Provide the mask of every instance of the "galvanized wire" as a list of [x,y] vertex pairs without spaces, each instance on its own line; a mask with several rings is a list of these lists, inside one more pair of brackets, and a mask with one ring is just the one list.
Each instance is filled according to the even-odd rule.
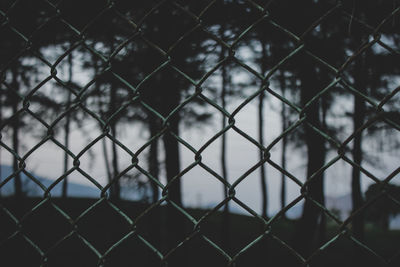
[[[178,1],[160,1],[146,11],[140,19],[135,21],[123,10],[117,9],[113,0],[99,5],[101,10],[80,30],[65,18],[59,4],[49,0],[41,2],[52,12],[30,35],[24,34],[9,19],[9,15],[20,1],[16,1],[5,10],[0,10],[1,28],[10,30],[22,46],[8,62],[1,62],[0,77],[4,77],[13,64],[28,53],[32,55],[50,70],[50,74],[26,94],[16,91],[4,79],[0,81],[4,90],[14,91],[20,104],[17,111],[1,124],[1,129],[8,127],[21,116],[28,116],[46,129],[46,135],[22,156],[1,139],[0,146],[18,159],[18,168],[10,175],[0,182],[0,188],[16,179],[17,174],[25,174],[43,190],[43,198],[28,212],[19,218],[1,202],[1,209],[17,226],[16,231],[0,242],[0,247],[6,246],[9,241],[20,236],[41,256],[41,266],[45,266],[49,254],[66,240],[76,235],[98,258],[97,266],[103,266],[109,254],[116,250],[127,239],[135,237],[165,264],[175,252],[198,236],[227,261],[227,266],[234,266],[238,259],[262,240],[273,240],[294,256],[302,266],[309,266],[310,262],[342,238],[346,238],[378,259],[383,264],[389,264],[391,260],[381,256],[366,244],[354,236],[350,225],[356,215],[363,212],[383,195],[387,195],[393,202],[400,206],[399,202],[386,191],[365,203],[344,221],[312,197],[307,188],[321,173],[339,161],[344,161],[361,171],[366,177],[385,188],[400,171],[399,167],[383,179],[372,174],[349,157],[348,146],[356,136],[379,121],[383,121],[392,128],[399,131],[400,125],[386,114],[385,106],[400,90],[400,86],[389,93],[379,102],[359,91],[345,74],[351,64],[373,46],[378,46],[390,54],[399,56],[400,52],[385,43],[381,32],[383,25],[400,13],[400,7],[395,8],[376,25],[372,26],[345,10],[340,2],[332,3],[331,8],[321,15],[304,31],[296,34],[271,18],[268,4],[264,7],[251,0],[243,1],[258,14],[232,41],[226,42],[202,23],[208,12],[214,8],[218,1],[211,1],[199,11],[195,12]],[[274,227],[289,209],[307,199],[338,224],[337,233],[308,256],[301,255],[284,240],[274,233]],[[306,110],[337,87],[340,87],[366,102],[375,113],[364,123],[343,141],[338,140],[328,132],[309,122]],[[299,186],[300,195],[271,218],[264,218],[236,196],[236,188],[264,163],[273,167]],[[337,155],[328,161],[318,170],[304,180],[284,169],[270,157],[272,150],[283,138],[305,126],[309,127],[337,151]],[[339,66],[333,66],[308,47],[305,39],[330,16],[338,12],[351,23],[358,23],[366,30],[371,38],[367,40]],[[235,124],[236,116],[263,92],[285,103],[299,118],[265,147]],[[333,79],[310,100],[302,106],[279,94],[270,84],[273,76],[300,53],[304,53],[318,65],[327,68]],[[229,202],[233,202],[245,210],[263,225],[263,232],[233,255],[203,232],[200,227]],[[199,167],[225,186],[228,192],[228,196],[197,220],[183,207],[169,198],[169,188],[184,175],[195,167]],[[233,131],[261,150],[264,157],[234,180],[228,181],[209,166],[202,159],[202,153],[228,131]],[[239,46],[260,24],[266,22],[296,45],[264,75],[234,54]],[[189,142],[170,130],[171,119],[195,100],[200,100],[212,107],[227,118],[227,124],[199,148],[194,148]],[[170,134],[183,146],[193,153],[193,162],[164,185],[145,168],[138,158],[151,144],[166,134]],[[190,34],[198,29],[228,52],[229,54],[198,79],[190,77],[186,70],[174,64],[171,52]],[[229,61],[248,73],[262,86],[244,99],[238,107],[230,112],[205,93],[204,84]],[[138,223],[160,206],[167,203],[192,223],[192,231],[174,247],[166,251],[161,251],[158,244],[151,243],[137,228]],[[137,170],[158,186],[162,192],[158,201],[149,205],[137,218],[132,218],[106,195],[110,188],[131,170]],[[114,136],[109,125],[131,105],[137,105],[161,120],[161,130],[134,152]],[[80,158],[104,138],[110,140],[131,157],[131,164],[117,175],[104,187],[93,177],[80,167]],[[80,232],[78,223],[103,203],[114,211],[131,227],[129,231],[103,253]],[[143,99],[143,85],[167,68],[173,69],[177,75],[195,88],[194,92],[186,97],[167,115],[161,113]],[[74,219],[52,200],[51,190],[74,172],[80,173],[101,191],[99,199]],[[129,43],[139,39],[158,53],[162,62],[135,86],[114,70],[112,62]],[[69,170],[58,178],[47,188],[40,181],[27,171],[25,161],[47,141],[51,141],[72,158],[73,163]],[[47,249],[43,249],[24,233],[22,226],[39,209],[48,204],[71,225],[71,231]],[[145,24],[149,17],[167,5],[171,5],[193,22],[194,26],[185,32],[166,49],[146,37]],[[101,133],[76,154],[55,138],[54,132],[60,121],[77,110],[81,110],[97,122],[103,128]],[[122,83],[131,93],[110,117],[104,119],[86,105],[86,100],[92,95],[91,87],[106,73]],[[101,70],[84,86],[77,90],[57,76],[57,67],[76,49],[88,50],[96,60],[100,62]],[[73,95],[71,104],[49,124],[29,108],[35,93],[49,81],[53,81]],[[89,28],[96,25],[106,13],[111,13],[130,27],[132,32],[107,55],[97,50],[94,44],[88,41],[86,35]],[[70,37],[71,45],[52,63],[36,50],[33,40],[36,33],[55,21],[63,24]]]

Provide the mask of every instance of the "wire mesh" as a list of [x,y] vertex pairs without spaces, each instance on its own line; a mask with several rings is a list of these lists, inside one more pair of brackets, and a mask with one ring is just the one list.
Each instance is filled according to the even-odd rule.
[[[396,1],[337,1],[267,1],[163,1],[130,3],[126,1],[4,1],[0,4],[1,68],[1,150],[13,158],[13,172],[1,180],[0,189],[14,182],[14,198],[1,197],[2,222],[0,247],[11,247],[9,266],[22,266],[15,262],[31,257],[37,261],[37,266],[63,266],[49,261],[55,250],[70,254],[72,250],[65,244],[74,241],[81,254],[71,256],[85,262],[84,258],[92,258],[92,266],[124,266],[126,264],[108,265],[111,257],[129,242],[133,252],[146,254],[149,259],[148,266],[197,266],[192,254],[195,249],[201,254],[208,249],[219,258],[214,266],[265,266],[269,258],[282,257],[271,262],[279,266],[289,263],[282,255],[292,258],[292,266],[327,266],[323,259],[338,258],[334,247],[352,245],[364,253],[371,266],[394,266],[399,261],[400,247],[398,238],[390,245],[395,254],[385,255],[369,244],[354,226],[370,207],[385,198],[396,208],[400,207],[400,200],[391,186],[400,169],[397,163],[396,169],[384,177],[376,175],[364,168],[354,149],[366,131],[384,125],[396,134],[400,128],[398,109],[399,41],[398,21],[400,9]],[[241,200],[236,192],[239,186],[263,165],[275,169],[299,187],[298,196],[271,217],[258,212]],[[326,207],[322,189],[324,172],[338,162],[346,162],[357,172],[376,184],[378,193],[366,201],[353,195],[353,211],[347,218],[342,218]],[[229,180],[207,164],[203,158],[204,151],[223,138],[229,132],[234,132],[259,149],[260,159],[242,174]],[[262,98],[273,98],[285,107],[294,119],[288,123],[276,138],[265,144],[237,125],[236,118],[251,103]],[[199,216],[183,206],[180,191],[182,177],[198,166],[225,188],[223,200]],[[208,235],[208,224],[229,204],[239,206],[255,219],[260,229],[244,246],[236,247],[234,242],[221,242]],[[179,123],[188,116],[193,105],[206,106],[223,117],[223,127],[197,149],[179,134]],[[131,163],[120,170],[116,167],[105,185],[81,167],[80,161],[92,148],[104,140],[111,141],[113,148],[127,154]],[[49,187],[27,170],[26,161],[47,142],[51,142],[65,153],[65,162],[73,162]],[[226,74],[235,70],[247,73],[255,85],[249,94],[240,94],[241,103],[231,111],[213,92],[209,84],[219,74],[226,83]],[[98,199],[75,205],[86,207],[75,210],[68,208],[62,198],[51,197],[56,187],[78,173],[100,190]],[[120,180],[132,170],[139,172],[160,193],[148,204],[140,205],[132,211],[132,205],[118,199]],[[278,144],[296,134],[306,148],[303,157],[309,160],[306,177],[298,177],[270,156]],[[83,122],[85,116],[95,120],[102,132],[76,153],[58,137],[65,121]],[[321,114],[329,102],[355,98],[353,119],[354,129],[342,135],[329,129]],[[153,128],[150,138],[136,150],[120,141],[116,124],[125,119],[129,121],[143,121]],[[167,182],[163,182],[150,166],[141,159],[154,143],[164,141]],[[300,203],[304,203],[304,212],[287,239],[274,229],[280,228],[288,210]],[[269,51],[260,61],[250,62],[237,54],[241,48],[253,46],[258,42]],[[42,198],[26,198],[21,190],[21,175],[25,175],[42,190]],[[79,60],[82,69],[91,69],[94,76],[73,78],[73,69],[65,76],[64,63]],[[52,240],[45,244],[28,229],[41,215],[48,224],[43,234]],[[32,147],[21,153],[20,139],[24,139],[25,131],[34,131],[39,126],[42,132]],[[182,169],[176,159],[178,146],[192,152],[193,162]],[[329,237],[322,238],[314,231],[327,219],[335,223],[335,229]],[[41,92],[48,84],[61,89],[62,94],[56,95]],[[238,239],[247,228],[236,228],[225,238]],[[62,48],[50,55],[45,50],[57,45]],[[278,88],[292,87],[293,98]],[[31,79],[41,73],[47,73],[32,86]],[[161,236],[157,240],[147,233],[159,231]],[[92,240],[110,240],[109,235],[115,238],[105,245]],[[338,263],[354,263],[348,255]],[[115,218],[115,223],[108,223],[103,214]],[[74,54],[85,54],[86,58],[72,59]],[[218,53],[215,63],[206,57]],[[357,117],[356,104],[361,110],[362,117]],[[272,247],[279,247],[283,254],[275,253]],[[353,194],[359,185],[353,179]],[[107,93],[110,103],[101,102]],[[101,88],[100,84],[109,84],[109,90]],[[334,157],[328,157],[327,150],[334,151]],[[72,80],[86,80],[80,85]],[[100,233],[89,233],[97,227]],[[45,115],[49,110],[57,115]],[[119,162],[109,162],[115,167]],[[11,230],[6,231],[7,221]]]

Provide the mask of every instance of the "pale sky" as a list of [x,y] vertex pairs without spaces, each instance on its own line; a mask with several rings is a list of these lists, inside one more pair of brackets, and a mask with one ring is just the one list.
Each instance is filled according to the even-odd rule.
[[[210,207],[222,200],[222,185],[217,179],[197,165],[196,167],[182,177],[184,205],[194,207]],[[227,139],[227,152],[228,180],[232,183],[258,161],[258,151],[254,145],[232,130],[228,130]],[[26,159],[27,170],[43,177],[54,179],[60,176],[63,170],[63,152],[54,144],[47,142],[30,156]],[[350,193],[351,175],[351,169],[347,163],[341,160],[326,170],[325,194],[331,196],[340,196]],[[260,213],[261,205],[261,196],[259,170],[257,169],[236,187],[237,197],[253,209]],[[215,118],[211,123],[188,129],[182,128],[182,138],[190,143],[194,148],[198,149],[213,135],[220,129],[220,117],[217,113]],[[95,157],[91,160],[88,153],[80,158],[81,167],[102,185],[106,184],[106,178],[101,142],[98,142],[90,151]],[[257,101],[256,99],[236,115],[236,126],[243,130],[253,138],[257,138]],[[147,133],[139,123],[130,127],[125,127],[120,133],[119,140],[134,152],[146,142]],[[85,134],[75,128],[70,135],[71,150],[76,154],[90,141],[100,134],[94,120],[86,123]],[[267,166],[267,171],[269,210],[273,212],[280,208],[279,197],[281,178],[280,173],[271,166]],[[303,182],[305,178],[305,169],[306,159],[302,154],[306,150],[289,147],[287,169]],[[265,143],[269,143],[280,134],[279,110],[265,109]],[[398,166],[398,155],[394,153],[385,153],[377,156],[386,161],[376,168],[366,164],[365,167],[380,178],[384,178]],[[220,159],[219,161],[221,140],[217,140],[202,153],[203,163],[221,174]],[[194,154],[181,145],[181,164],[182,170],[194,161]],[[297,197],[300,191],[299,186],[287,178],[287,203]],[[37,139],[32,139],[32,133],[21,133],[25,148],[21,152],[30,148],[37,143]],[[122,170],[131,164],[128,154],[120,150],[120,169]],[[74,182],[89,185],[89,181],[78,172],[74,172],[69,179]],[[272,151],[272,160],[280,165],[280,142]],[[3,148],[1,152],[2,164],[11,164],[11,157]],[[145,155],[146,150],[139,158],[141,166],[146,166]],[[362,183],[364,189],[370,184],[369,179],[363,176]],[[366,154],[370,150],[374,150],[373,146],[365,146]],[[58,141],[62,141],[63,136],[57,136]],[[336,153],[332,153],[328,158],[332,159]],[[165,183],[163,172],[160,179]],[[271,105],[279,107],[279,102]],[[234,107],[227,107],[230,111]],[[394,179],[399,181],[400,177]]]
[[[222,186],[218,180],[200,167],[197,166],[182,177],[183,191],[183,201],[186,206],[199,207],[210,207],[222,200]],[[228,179],[231,184],[258,161],[259,151],[254,145],[232,130],[227,132],[227,156]],[[63,173],[63,151],[51,142],[47,142],[28,157],[26,170],[50,179],[57,179]],[[325,194],[331,196],[340,196],[351,193],[351,166],[343,161],[339,161],[326,170]],[[378,152],[377,145],[367,141],[364,145],[364,154],[374,156],[371,162],[380,162],[377,166],[372,166],[365,162],[363,166],[382,179],[399,166],[399,152]],[[181,127],[181,136],[195,148],[199,148],[220,129],[221,114],[216,110],[212,110],[214,116],[210,123],[188,128]],[[259,172],[258,168],[239,184],[236,189],[237,197],[256,211],[260,212],[261,206],[261,194]],[[104,186],[107,180],[101,142],[99,142],[80,158],[81,168]],[[267,94],[265,108],[264,119],[265,145],[281,134],[280,115],[281,102]],[[82,131],[73,127],[70,138],[71,151],[77,154],[91,141],[99,135],[98,124],[94,119],[87,119]],[[130,126],[119,127],[118,139],[134,152],[145,143],[148,136],[147,130],[139,122]],[[257,108],[258,100],[256,97],[235,116],[236,126],[257,140]],[[279,197],[281,178],[281,174],[271,166],[267,166],[267,172],[269,211],[274,212],[280,208]],[[289,145],[287,156],[287,169],[300,180],[305,181],[305,168],[306,164],[305,149],[295,149]],[[217,172],[221,173],[220,158],[220,150],[221,142],[219,138],[202,153],[203,162]],[[21,153],[25,153],[39,141],[34,138],[35,133],[22,132],[20,137],[22,144]],[[75,73],[81,73],[75,77],[82,85],[91,80],[91,75],[82,72],[80,57],[74,56]],[[300,189],[298,185],[287,178],[287,203],[298,196]],[[194,156],[192,152],[181,146],[181,164],[182,170],[194,161]],[[352,109],[352,99],[338,100],[333,109],[343,113]],[[120,149],[120,171],[129,166],[131,160],[127,153]],[[86,178],[75,171],[69,178],[74,182],[88,185],[92,185]],[[271,151],[273,161],[280,165],[281,149],[279,142]],[[1,148],[1,158],[2,164],[12,164],[11,154]],[[238,106],[243,99],[229,100],[227,109],[230,113]],[[352,133],[351,121],[347,121],[346,126],[339,135],[344,138]],[[139,157],[141,166],[146,166],[146,149]],[[370,183],[370,179],[362,175],[362,184],[364,191]],[[38,81],[49,75],[46,67],[44,73],[39,75]],[[335,124],[338,118],[328,117],[328,123]],[[59,75],[65,79],[65,69],[60,67]],[[239,73],[234,75],[233,80],[246,78]],[[58,55],[54,51],[45,58],[53,57],[55,61]],[[55,138],[63,144],[63,132]],[[335,157],[337,153],[333,152],[327,156],[327,161]],[[243,52],[241,57],[244,61],[249,52]],[[161,181],[165,184],[165,174],[161,173]],[[399,174],[393,181],[400,184]],[[10,140],[3,138],[4,142],[11,145]],[[94,155],[93,159],[89,156],[89,152]],[[110,153],[110,141],[107,149]],[[394,138],[399,138],[399,132]],[[43,90],[47,90],[45,85]]]

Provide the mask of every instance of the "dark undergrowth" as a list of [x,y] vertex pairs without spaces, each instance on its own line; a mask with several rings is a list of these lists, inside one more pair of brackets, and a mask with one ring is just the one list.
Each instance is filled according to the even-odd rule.
[[[141,216],[148,206],[139,203],[127,201],[111,202],[133,221],[135,221],[135,227],[131,226],[121,213],[117,212],[108,202],[91,199],[81,199],[75,198],[61,199],[55,198],[45,202],[31,212],[30,211],[44,199],[28,198],[18,200],[11,198],[1,198],[0,202],[3,208],[0,212],[0,266],[12,267],[51,266],[57,267],[66,266],[114,266],[118,267],[133,266],[201,266],[211,267],[228,266],[228,261],[221,251],[211,245],[210,240],[232,257],[237,256],[234,266],[305,266],[286,245],[292,245],[295,220],[281,219],[273,223],[268,234],[248,249],[243,249],[259,237],[267,229],[256,219],[249,216],[230,214],[229,245],[221,241],[222,219],[221,213],[212,214],[195,227],[193,222],[184,216],[176,217],[184,221],[184,235],[191,238],[175,250],[170,251],[180,243],[171,244],[168,239],[169,235],[166,222],[167,210],[165,206],[157,207]],[[400,231],[383,231],[375,227],[368,226],[364,243],[374,253],[353,241],[349,235],[343,234],[329,246],[315,253],[308,262],[311,267],[328,266],[400,266],[400,257],[394,257],[400,251]],[[327,242],[339,233],[339,226],[328,222]],[[208,211],[199,209],[185,209],[194,219],[198,220]],[[56,207],[70,217],[71,221],[64,217]],[[18,226],[8,212],[21,222]],[[389,263],[381,260],[393,258]],[[166,256],[166,262],[161,260],[162,255]]]

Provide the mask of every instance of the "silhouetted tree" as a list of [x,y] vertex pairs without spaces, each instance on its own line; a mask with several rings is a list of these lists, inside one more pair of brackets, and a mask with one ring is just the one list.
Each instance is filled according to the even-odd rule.
[[[364,202],[361,189],[361,184],[360,179],[361,173],[358,167],[354,166],[352,169],[352,199],[353,211],[357,211],[363,204]],[[368,85],[366,75],[367,74],[365,64],[365,54],[362,54],[356,64],[355,69],[354,80],[355,86],[360,93],[366,94]],[[355,95],[354,100],[353,129],[355,133],[364,123],[366,115],[366,107],[365,100]],[[362,158],[362,133],[358,132],[354,138],[353,148],[352,152],[354,161],[357,165],[361,166]],[[359,212],[353,219],[353,231],[356,237],[363,241],[364,235],[364,220],[362,212]]]
[[[352,227],[354,234],[358,239],[363,240],[365,234],[364,223],[365,211],[359,210],[365,201],[361,187],[361,170],[358,166],[362,166],[364,161],[369,161],[363,152],[363,144],[370,141],[362,133],[369,132],[376,141],[377,136],[374,130],[383,124],[379,121],[361,132],[359,131],[370,117],[374,115],[376,111],[368,105],[365,97],[371,97],[377,99],[381,99],[390,93],[390,86],[385,77],[399,75],[399,69],[396,64],[392,64],[392,59],[398,58],[398,54],[392,54],[373,46],[373,47],[366,49],[354,59],[354,65],[350,73],[351,80],[354,87],[362,96],[354,93],[353,111],[352,115],[354,136],[352,151],[353,160],[357,166],[353,166],[352,171],[352,196],[353,212],[357,212],[352,221]],[[383,14],[394,8],[388,3],[380,3],[378,8],[372,8],[377,4],[372,1],[367,3],[359,1],[354,1],[352,8],[352,18],[350,18],[349,33],[353,38],[347,43],[347,47],[355,54],[370,42],[369,36],[374,28],[369,25],[379,24],[383,21]],[[396,25],[394,20],[381,25],[381,32],[385,34],[390,34],[393,41],[399,36],[395,29]],[[385,104],[385,109],[394,110],[390,103]],[[375,9],[380,11],[378,12],[371,11]]]
[[[20,124],[21,124],[19,115],[18,110],[18,105],[20,102],[19,95],[18,95],[20,84],[18,80],[18,67],[14,64],[11,70],[12,79],[9,90],[13,90],[9,95],[12,108],[12,113],[16,116],[11,120],[12,130],[12,148],[15,154],[19,155],[19,148],[20,144],[19,140]],[[14,178],[14,188],[16,197],[22,197],[23,193],[22,184],[20,173],[18,170],[19,168],[18,158],[15,155],[13,158],[13,169],[16,174]]]
[[[258,142],[264,147],[264,135],[265,137],[264,128],[264,104],[265,90],[262,90],[259,95],[258,100],[259,101],[258,106]],[[262,216],[267,219],[268,214],[267,210],[268,206],[267,207],[268,202],[267,199],[268,197],[267,192],[266,169],[265,164],[260,165],[261,196],[262,194]],[[266,38],[264,34],[260,35],[261,55],[262,59],[261,66],[261,73],[264,77],[267,72],[267,59],[268,55],[267,46],[265,39]],[[264,152],[260,150],[259,160],[263,160],[264,156]],[[261,88],[266,84],[260,84]]]
[[[69,144],[71,117],[71,113],[67,113],[69,114],[66,114],[66,119],[64,127],[64,145],[68,150],[69,148]],[[73,75],[73,58],[72,51],[68,56],[68,83],[70,84],[72,83]],[[64,154],[64,166],[63,173],[67,173],[69,165],[69,156],[67,151],[65,151]],[[62,197],[67,197],[67,192],[68,182],[67,177],[65,177],[62,184]],[[66,109],[69,109],[71,105],[72,93],[69,89],[67,95]]]
[[[230,75],[229,71],[230,71],[229,61],[225,61],[221,68],[221,84],[220,95],[221,105],[222,109],[226,110],[226,105],[228,92],[231,82]],[[223,212],[223,216],[221,228],[221,238],[224,248],[229,249],[229,243],[230,238],[229,236],[230,230],[229,207],[229,201],[224,206]],[[227,142],[227,135],[225,132],[221,137],[221,154],[220,160],[221,164],[222,176],[228,182],[228,175],[226,157],[227,150],[226,146]],[[221,40],[226,41],[226,25],[222,23],[219,29],[219,36]],[[223,61],[227,56],[227,51],[225,47],[221,47],[219,57],[219,61]],[[222,119],[221,125],[221,129],[225,128],[227,123],[226,122],[227,118],[226,118],[225,114],[221,114]],[[224,184],[222,184],[224,199],[228,198],[228,190]]]
[[[286,205],[286,175],[283,173],[281,173],[281,184],[280,199],[281,209],[283,209]],[[286,170],[287,156],[287,137],[283,135],[281,146],[281,167]],[[286,108],[286,102],[285,104],[282,100],[281,107],[281,128],[282,132],[284,132],[288,126],[288,116]],[[286,98],[286,85],[285,72],[281,71],[279,75],[279,84],[281,88],[282,97]],[[283,216],[286,217],[285,213]]]

